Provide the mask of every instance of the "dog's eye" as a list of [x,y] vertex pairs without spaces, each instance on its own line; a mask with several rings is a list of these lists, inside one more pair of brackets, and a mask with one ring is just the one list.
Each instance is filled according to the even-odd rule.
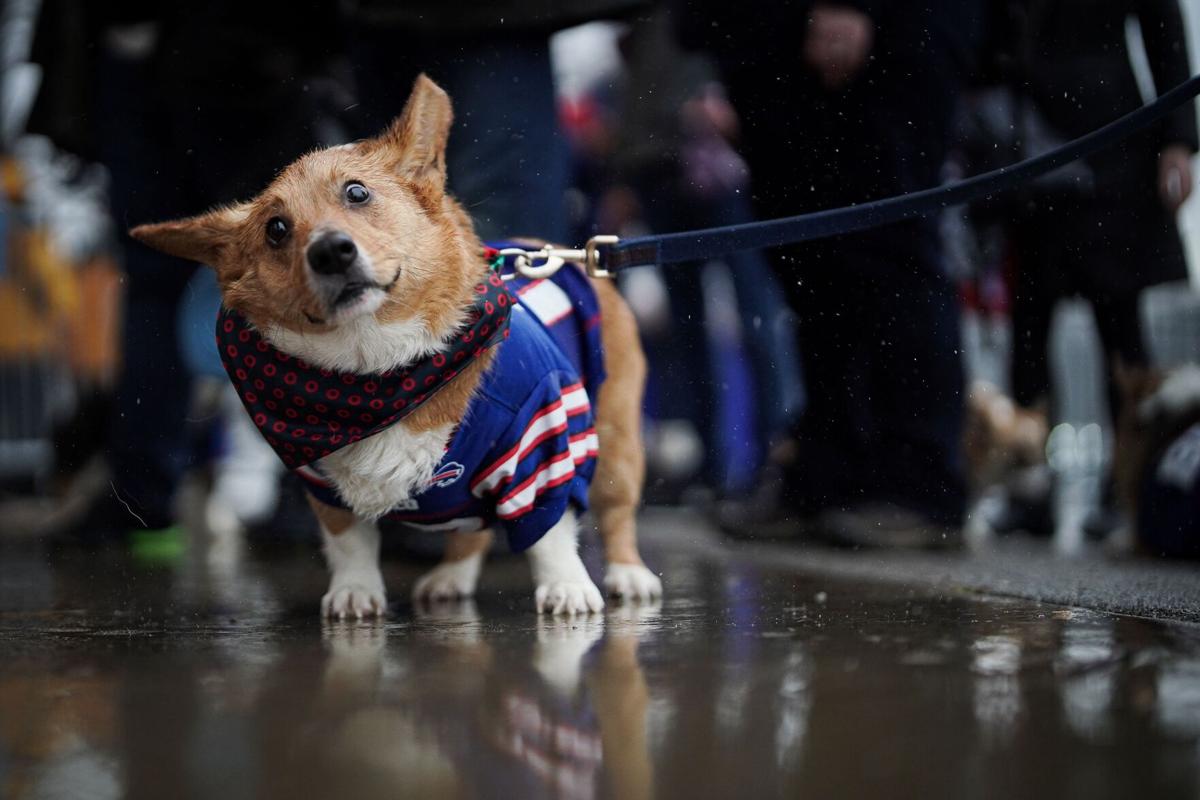
[[280,217],[272,217],[267,221],[265,231],[267,240],[271,245],[276,246],[280,245],[287,237],[290,229],[287,221]]
[[347,201],[352,204],[359,204],[364,203],[369,199],[370,194],[366,187],[360,183],[356,182],[350,182],[345,187],[344,191]]

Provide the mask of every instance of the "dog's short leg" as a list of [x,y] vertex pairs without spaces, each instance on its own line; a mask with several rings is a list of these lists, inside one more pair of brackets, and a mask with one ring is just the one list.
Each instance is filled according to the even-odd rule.
[[645,469],[644,447],[641,437],[642,404],[647,368],[632,313],[609,281],[597,281],[596,288],[603,318],[602,335],[606,353],[621,353],[621,358],[610,361],[608,379],[602,384],[597,400],[596,423],[600,452],[590,496],[606,555],[605,591],[611,596],[648,600],[662,596],[661,580],[644,565],[637,546],[636,514],[640,501]]
[[321,524],[323,547],[331,574],[330,588],[321,600],[321,612],[324,617],[343,619],[350,616],[358,618],[383,615],[386,611],[386,601],[382,575],[379,568],[379,531],[374,522],[359,519],[350,512],[327,506],[309,497],[309,501]]
[[421,577],[415,585],[412,593],[414,601],[442,601],[470,597],[474,595],[482,565],[493,537],[490,529],[473,533],[454,532],[447,535],[446,551],[442,563]]
[[567,614],[571,615],[602,611],[604,604],[602,596],[590,578],[578,553],[578,524],[573,511],[568,510],[558,522],[527,551],[536,588],[535,600],[538,613]]

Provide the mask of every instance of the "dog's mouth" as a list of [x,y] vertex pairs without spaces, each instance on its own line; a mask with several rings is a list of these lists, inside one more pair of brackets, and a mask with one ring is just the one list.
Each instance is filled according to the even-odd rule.
[[327,324],[359,314],[373,312],[396,285],[400,276],[399,267],[389,281],[383,284],[373,280],[350,280],[337,289],[336,294],[332,294],[323,304],[327,313],[322,315],[312,313],[307,310],[302,311],[305,317],[311,324]]
[[350,282],[344,286],[338,295],[336,296],[331,304],[331,309],[336,310],[355,301],[371,289],[382,289],[379,285],[373,282]]
[[335,311],[341,307],[352,303],[370,291],[377,291],[385,295],[390,293],[399,280],[400,272],[399,267],[390,280],[383,284],[369,280],[349,281],[341,290],[330,305],[331,309]]

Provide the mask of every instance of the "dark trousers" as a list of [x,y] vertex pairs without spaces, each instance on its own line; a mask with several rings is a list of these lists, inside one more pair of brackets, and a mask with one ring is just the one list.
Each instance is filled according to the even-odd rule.
[[869,502],[889,502],[918,511],[944,524],[959,524],[965,508],[965,486],[961,448],[963,397],[959,306],[954,286],[941,270],[935,236],[899,236],[894,228],[880,244],[870,234],[792,248],[775,258],[779,276],[799,317],[799,343],[805,369],[808,405],[797,430],[799,459],[791,483],[800,508],[811,513]]
[[[720,366],[710,344],[712,322],[707,319],[701,262],[673,265],[662,270],[672,310],[670,330],[643,337],[652,368],[650,393],[654,412],[661,417],[687,419],[704,438],[706,449],[705,479],[722,486],[738,470],[731,462],[732,438],[757,434],[745,447],[754,451],[773,436],[786,430],[803,398],[801,368],[796,351],[780,330],[781,317],[786,314],[783,295],[762,251],[742,251],[723,256],[733,284],[743,343],[751,376],[755,421],[748,429],[722,430],[721,407],[735,403],[728,395],[746,387],[725,385],[719,378]],[[700,196],[682,182],[678,164],[665,163],[658,169],[644,169],[635,184],[647,223],[655,232],[670,232],[752,221],[752,211],[742,195],[731,191],[712,196]]]
[[146,99],[151,81],[145,64],[108,58],[102,63],[100,132],[102,155],[110,173],[111,207],[125,269],[121,364],[116,383],[107,452],[116,491],[151,528],[169,524],[171,502],[190,457],[185,438],[185,423],[193,382],[179,355],[176,318],[179,301],[197,265],[153,251],[129,238],[126,231],[137,223],[166,219],[203,210],[203,205],[185,208],[186,191],[173,176],[180,172],[179,164],[171,165],[167,136]]
[[[1064,295],[1046,290],[1034,280],[1018,277],[1014,293],[1012,309],[1013,342],[1011,372],[1014,398],[1020,405],[1028,407],[1047,399],[1050,394],[1050,379],[1048,359],[1049,336],[1055,307]],[[1128,366],[1143,366],[1147,361],[1139,308],[1139,293],[1132,292],[1121,294],[1095,294],[1085,298],[1090,302],[1104,354],[1110,414],[1116,419],[1120,412],[1121,394],[1114,378],[1114,367],[1118,360]]]
[[181,299],[197,266],[192,262],[164,255],[133,240],[125,231],[137,224],[197,214],[217,203],[244,198],[266,186],[275,170],[315,144],[307,126],[312,110],[282,91],[265,90],[254,110],[159,97],[153,63],[106,56],[100,57],[96,116],[101,156],[110,173],[110,202],[125,269],[121,367],[117,379],[107,454],[120,498],[152,528],[169,524],[174,493],[192,458],[186,419],[192,392],[192,376],[180,356],[178,314]]
[[[1051,394],[1047,347],[1054,310],[1060,299],[1077,295],[1090,302],[1105,356],[1110,413],[1115,417],[1120,413],[1120,392],[1116,385],[1113,368],[1118,359],[1131,367],[1148,363],[1139,308],[1141,289],[1160,274],[1165,277],[1181,273],[1182,253],[1177,234],[1148,229],[1143,221],[1129,220],[1086,205],[1072,213],[1044,213],[1020,220],[1011,229],[1016,268],[1012,308],[1013,342],[1011,371],[1014,399],[1026,407],[1044,400]],[[1122,225],[1129,227],[1143,240],[1136,249],[1124,247],[1111,236],[1096,241],[1093,231]],[[1143,202],[1158,203],[1152,196]]]
[[484,241],[524,236],[564,242],[569,232],[564,198],[569,182],[569,148],[559,126],[548,33],[524,33],[490,37],[412,35],[392,28],[364,27],[351,30],[351,56],[359,95],[358,120],[360,136],[375,136],[401,111],[413,80],[424,70],[448,92],[454,104],[455,121],[447,151],[448,188],[464,205]]

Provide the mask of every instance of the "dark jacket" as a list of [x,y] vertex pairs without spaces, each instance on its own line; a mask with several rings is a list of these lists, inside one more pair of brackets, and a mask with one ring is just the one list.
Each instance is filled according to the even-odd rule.
[[[154,129],[130,132],[152,136],[182,173],[192,163],[202,188],[201,204],[231,201],[261,188],[277,167],[316,143],[310,130],[320,83],[313,80],[340,49],[334,0],[218,0],[171,3],[125,0],[97,3],[86,0],[44,0],[38,19],[32,59],[42,66],[44,76],[29,125],[31,131],[49,136],[58,146],[90,160],[109,161],[112,155],[103,143],[118,125]],[[122,39],[118,32],[138,31]],[[133,111],[123,120],[113,116]]]
[[828,92],[802,60],[801,48],[812,3],[787,0],[742,4],[713,0],[682,0],[677,11],[685,44],[707,48],[718,57],[732,100],[742,118],[744,143],[762,213],[784,214],[855,203],[933,186],[939,183],[953,108],[971,63],[979,20],[974,0],[852,0],[841,4],[857,6],[873,19],[876,40],[867,67],[847,88]]
[[[1125,30],[1127,18],[1139,21],[1156,91],[1161,94],[1190,76],[1185,34],[1177,0],[993,0],[986,77],[1011,88],[1031,105],[1060,139],[1078,137],[1144,104],[1131,65]],[[1086,159],[1092,186],[1073,189],[1068,182],[1022,206],[1014,217],[1016,240],[1038,243],[1034,260],[1018,258],[1019,268],[1040,273],[1036,278],[1050,293],[1082,292],[1087,296],[1112,296],[1186,276],[1186,265],[1176,225],[1160,201],[1157,188],[1159,152],[1168,144],[1182,144],[1194,152],[1198,146],[1195,107],[1190,103],[1146,131]]]
[[[1131,64],[1125,31],[1126,20],[1132,18],[1139,23],[1156,91],[1160,94],[1190,77],[1187,47],[1178,0],[1005,0],[992,4],[988,66],[989,78],[1015,88],[1032,102],[1045,120],[1062,138],[1076,138],[1144,104]],[[1194,152],[1198,145],[1195,107],[1189,103],[1143,134],[1089,158],[1100,188],[1136,184],[1148,192],[1154,191],[1157,155],[1168,144],[1183,144]]]

